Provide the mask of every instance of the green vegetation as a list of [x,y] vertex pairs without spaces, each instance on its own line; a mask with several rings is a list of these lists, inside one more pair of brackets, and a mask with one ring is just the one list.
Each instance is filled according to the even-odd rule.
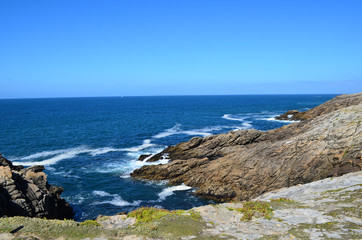
[[126,216],[131,217],[132,217],[136,218],[137,222],[148,222],[160,219],[161,218],[166,216],[167,215],[171,214],[171,211],[166,210],[164,209],[160,209],[152,207],[141,207],[131,212]]
[[195,220],[199,220],[201,219],[200,215],[196,213],[193,211],[177,210],[171,211],[164,209],[160,209],[152,207],[141,207],[129,213],[128,213],[127,217],[132,217],[136,218],[137,222],[137,223],[142,222],[149,222],[153,221],[158,220],[167,216],[175,216],[173,215],[181,216],[179,215],[188,216]]
[[282,197],[281,198],[275,199],[270,199],[271,202],[296,202],[294,200]]
[[[341,235],[343,239],[360,239],[360,235],[359,235],[355,232],[352,230],[359,229],[359,225],[354,224],[350,223],[352,225],[347,225],[343,227],[340,222],[326,222],[328,223],[318,224],[309,224],[303,223],[289,230],[289,233],[293,235],[299,239],[311,239],[309,235],[306,230],[315,229],[319,231],[323,236],[323,239],[330,239],[326,233],[330,232],[334,232],[341,228],[345,229],[344,233],[340,234]],[[348,226],[348,228],[344,227]]]
[[[0,218],[0,232],[6,232],[17,231],[14,235],[15,237],[24,236],[31,236],[36,237],[42,239],[53,239],[63,237],[66,239],[83,239],[90,236],[95,237],[101,237],[106,236],[110,238],[124,235],[120,232],[114,231],[105,231],[100,227],[88,222],[89,223],[84,224],[70,220],[51,220],[35,218],[21,217],[7,217],[3,218]],[[31,239],[30,237],[26,239]]]
[[198,239],[222,239],[216,236],[205,236],[201,233],[206,227],[206,223],[204,222],[199,214],[193,211],[177,210],[172,211],[150,207],[142,207],[131,212],[126,216],[133,217],[137,219],[137,223],[133,229],[128,229],[128,232],[138,235],[148,236],[153,238],[170,239],[179,239],[186,236],[194,236]]
[[[17,239],[54,239],[58,238],[74,240],[79,240],[89,237],[96,238],[119,239],[124,236],[131,235],[146,236],[159,239],[180,239],[181,237],[194,236],[198,239],[222,239],[216,236],[206,236],[202,235],[202,231],[206,228],[206,223],[200,220],[200,216],[192,212],[179,210],[177,211],[156,211],[157,213],[166,212],[171,214],[165,214],[156,220],[146,221],[140,221],[136,226],[120,229],[111,230],[102,228],[98,222],[93,220],[88,220],[81,223],[70,220],[52,220],[36,218],[20,217],[12,217],[0,218],[0,233],[6,232],[8,233],[16,229],[18,229],[14,235]],[[155,217],[148,217],[154,219]]]
[[87,227],[92,226],[100,226],[100,225],[97,221],[91,220],[87,220],[85,221],[80,223],[81,226],[89,226]]
[[[13,236],[17,239],[55,239],[59,238],[63,239],[78,240],[88,238],[106,238],[110,240],[122,239],[122,237],[132,235],[149,237],[159,239],[180,239],[186,237],[197,239],[231,239],[234,237],[225,235],[221,231],[219,236],[211,236],[203,230],[208,229],[208,223],[204,222],[200,215],[197,211],[187,210],[176,210],[172,211],[150,207],[142,207],[129,213],[120,219],[131,218],[136,218],[136,224],[131,226],[117,229],[108,229],[101,227],[104,223],[106,228],[108,216],[101,216],[95,220],[89,220],[82,222],[77,222],[70,220],[52,220],[35,218],[19,217],[0,218],[0,233],[4,233],[14,232]],[[322,213],[326,215],[332,216],[335,220],[321,224],[310,224],[288,225],[287,221],[277,217],[277,213],[273,218],[273,222],[269,222],[279,226],[278,222],[284,226],[289,226],[288,232],[283,232],[282,235],[265,235],[260,239],[278,239],[295,237],[299,239],[311,239],[311,235],[314,231],[325,239],[329,239],[330,234],[337,232],[343,239],[360,239],[360,234],[356,231],[360,229],[360,225],[349,221],[346,217],[349,217],[361,219],[362,212],[358,202],[362,197],[362,190],[358,187],[362,184],[352,186],[323,192],[322,198],[328,198],[325,203],[322,201],[323,206],[329,206]],[[303,204],[287,198],[270,199],[270,202],[259,201],[239,202],[234,205],[226,205],[228,210],[233,211],[237,211],[241,216],[241,220],[245,221],[249,221],[255,218],[262,218],[271,219],[273,215],[273,211],[282,209],[309,208]],[[223,212],[224,205],[215,205],[216,212]],[[257,221],[254,221],[255,224],[261,224]],[[245,222],[241,224],[253,224]]]
[[254,217],[263,217],[270,220],[273,213],[273,210],[269,203],[260,201],[250,201],[244,203],[242,208],[227,208],[231,211],[237,211],[243,214],[242,220],[250,220]]

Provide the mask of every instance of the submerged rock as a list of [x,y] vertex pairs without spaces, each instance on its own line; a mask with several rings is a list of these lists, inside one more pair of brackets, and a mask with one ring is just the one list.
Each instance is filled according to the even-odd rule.
[[20,216],[37,217],[53,219],[73,219],[73,210],[65,200],[60,197],[60,195],[64,190],[60,187],[52,186],[48,183],[46,174],[43,172],[44,166],[39,165],[26,168],[19,166],[15,166],[8,160],[0,155],[0,216]]
[[140,155],[138,159],[139,161],[143,161],[151,156],[151,154],[143,154],[141,155]]
[[275,117],[275,119],[280,120],[299,120],[301,119],[297,118],[298,114],[299,114],[301,113],[297,110],[291,110],[279,116]]
[[197,188],[195,194],[199,196],[220,201],[239,200],[248,200],[272,190],[310,182],[333,176],[338,176],[351,172],[360,171],[362,167],[362,121],[362,93],[349,95],[342,95],[304,113],[303,117],[304,121],[264,132],[253,129],[247,130],[241,130],[213,136],[192,138],[190,141],[166,148],[164,151],[151,157],[153,161],[158,159],[161,155],[167,154],[171,160],[169,164],[144,166],[134,171],[131,175],[133,177],[152,180],[163,180],[168,179],[171,183],[178,184],[182,183]]

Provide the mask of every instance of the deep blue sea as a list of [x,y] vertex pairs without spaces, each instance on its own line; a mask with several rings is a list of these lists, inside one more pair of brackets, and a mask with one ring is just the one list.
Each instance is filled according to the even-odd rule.
[[[130,211],[140,206],[155,206],[170,209],[185,209],[210,203],[192,195],[193,190],[186,186],[171,186],[164,182],[152,182],[136,180],[129,177],[129,173],[147,163],[136,160],[142,154],[153,154],[162,150],[167,146],[186,141],[195,136],[204,136],[242,129],[254,128],[260,130],[267,130],[279,127],[290,123],[285,121],[277,121],[272,117],[293,109],[305,111],[334,97],[336,95],[245,95],[241,96],[184,96],[138,97],[76,98],[42,99],[24,99],[0,100],[0,152],[13,162],[27,166],[38,164],[45,165],[49,183],[62,186],[65,190],[62,196],[74,207],[76,220],[94,219],[97,215],[108,215]],[[164,159],[161,163],[168,162]]]

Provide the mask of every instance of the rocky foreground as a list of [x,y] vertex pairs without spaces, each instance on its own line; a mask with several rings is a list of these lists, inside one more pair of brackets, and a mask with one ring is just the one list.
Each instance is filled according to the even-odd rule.
[[45,166],[34,166],[26,168],[22,166],[16,166],[0,155],[0,216],[23,216],[56,219],[73,219],[73,210],[65,200],[60,197],[60,195],[64,190],[60,187],[52,186],[48,184],[46,175],[43,171]]
[[181,210],[171,212],[166,210],[147,208],[139,209],[126,215],[100,216],[94,221],[86,221],[82,223],[72,221],[48,220],[33,218],[18,217],[0,218],[0,239],[8,240],[15,239],[67,239],[102,240],[121,239],[125,240],[158,239],[263,239],[362,239],[362,221],[361,217],[362,195],[362,172],[356,172],[333,178],[329,178],[311,183],[277,190],[262,195],[250,202],[238,202],[204,206],[185,211]]
[[173,184],[184,184],[197,188],[195,194],[202,197],[220,201],[241,200],[249,200],[273,190],[311,182],[330,177],[340,176],[346,173],[362,171],[362,93],[348,95],[342,95],[306,112],[298,114],[300,121],[280,128],[263,132],[254,129],[237,131],[202,138],[196,137],[187,142],[166,148],[163,152],[150,157],[150,161],[155,161],[166,155],[171,159],[169,164],[144,166],[131,174],[132,177],[153,180],[168,180]]

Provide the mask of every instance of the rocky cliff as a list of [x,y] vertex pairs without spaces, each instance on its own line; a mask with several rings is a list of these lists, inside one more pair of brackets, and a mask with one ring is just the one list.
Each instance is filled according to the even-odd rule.
[[362,167],[361,151],[362,147],[362,93],[349,95],[341,95],[327,102],[300,115],[298,119],[303,119],[303,121],[285,126],[281,128],[264,132],[253,129],[236,131],[213,136],[192,138],[190,141],[166,148],[164,151],[150,158],[151,161],[157,160],[167,153],[172,162],[164,165],[145,166],[134,171],[131,176],[138,178],[153,180],[163,180],[168,179],[171,183],[178,184],[183,183],[196,188],[196,195],[221,201],[236,200],[248,200],[272,190],[310,182],[333,176],[338,176],[350,172],[360,171]]
[[0,155],[0,216],[18,216],[39,217],[53,219],[73,219],[73,210],[65,200],[59,197],[63,190],[61,187],[52,186],[48,184],[46,174],[43,172],[44,168],[43,166],[33,166],[24,169],[22,166],[15,166],[8,160]]
[[350,94],[340,95],[328,101],[327,102],[307,111],[303,112],[300,112],[296,110],[292,110],[285,113],[277,117],[276,118],[276,119],[281,120],[293,120],[295,121],[311,119],[319,116],[324,114],[332,112],[341,108],[350,107],[348,106],[356,105],[360,103],[362,98],[361,93],[356,93],[358,94]]

